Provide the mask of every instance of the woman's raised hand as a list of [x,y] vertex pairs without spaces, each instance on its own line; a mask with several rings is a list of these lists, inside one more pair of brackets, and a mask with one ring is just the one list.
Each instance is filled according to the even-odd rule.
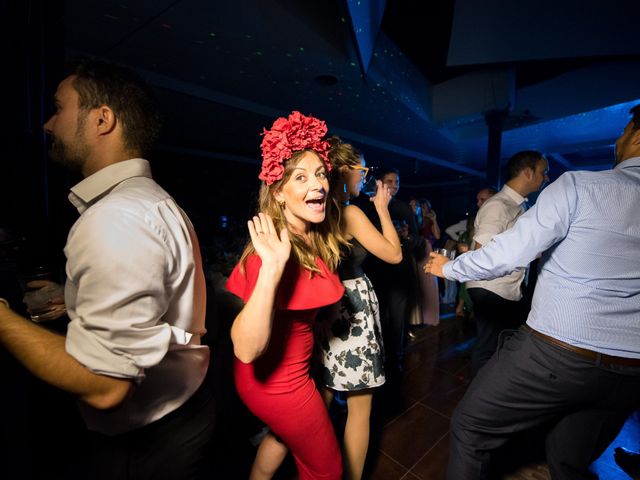
[[376,195],[370,199],[378,210],[380,208],[386,209],[392,197],[390,191],[389,187],[380,180],[376,181],[377,186]]
[[290,256],[291,246],[287,229],[285,227],[278,233],[275,228],[272,220],[270,216],[264,213],[260,213],[247,222],[251,239],[256,252],[262,260],[263,265],[271,265],[283,269]]

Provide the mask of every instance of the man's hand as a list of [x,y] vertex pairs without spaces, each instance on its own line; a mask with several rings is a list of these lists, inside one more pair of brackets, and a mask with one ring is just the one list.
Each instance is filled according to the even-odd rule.
[[439,277],[444,278],[442,270],[444,265],[451,260],[446,256],[431,252],[427,261],[424,267],[424,272],[432,274]]

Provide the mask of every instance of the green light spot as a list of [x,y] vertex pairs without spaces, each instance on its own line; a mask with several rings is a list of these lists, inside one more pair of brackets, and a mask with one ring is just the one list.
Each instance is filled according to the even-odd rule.
[[304,47],[299,47],[299,51],[302,52],[304,52]]
[[210,37],[215,37],[216,35],[215,33],[211,32],[209,34]]

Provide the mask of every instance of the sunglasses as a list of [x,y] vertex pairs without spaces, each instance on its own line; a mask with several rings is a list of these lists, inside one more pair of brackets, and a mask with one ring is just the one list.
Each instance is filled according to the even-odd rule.
[[349,167],[354,170],[359,170],[361,173],[364,180],[367,176],[370,169],[368,168],[370,167],[359,166],[361,165],[357,165]]

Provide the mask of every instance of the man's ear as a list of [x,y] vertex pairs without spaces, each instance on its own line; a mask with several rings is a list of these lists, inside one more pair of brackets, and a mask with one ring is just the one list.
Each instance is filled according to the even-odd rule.
[[523,170],[524,174],[524,178],[525,178],[528,180],[532,180],[536,172],[533,168],[529,167],[528,167]]
[[631,144],[638,146],[640,146],[640,129],[637,129],[633,131],[631,139]]
[[115,128],[117,124],[117,119],[112,109],[106,105],[102,105],[94,110],[95,112],[95,122],[98,134],[103,135],[112,132]]

